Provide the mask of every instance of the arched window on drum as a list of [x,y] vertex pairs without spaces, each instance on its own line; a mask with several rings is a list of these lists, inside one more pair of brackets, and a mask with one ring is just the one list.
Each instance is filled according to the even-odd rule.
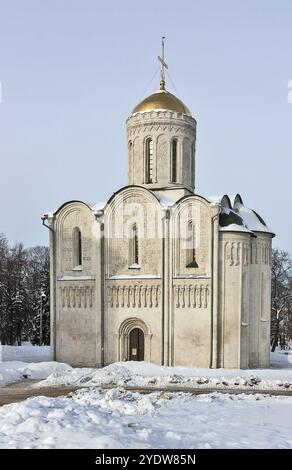
[[145,162],[145,182],[148,183],[152,183],[153,181],[153,140],[151,139],[147,139],[146,142],[145,157],[146,155]]
[[177,139],[173,139],[171,143],[171,182],[176,183],[178,180],[177,170],[178,168],[178,143]]

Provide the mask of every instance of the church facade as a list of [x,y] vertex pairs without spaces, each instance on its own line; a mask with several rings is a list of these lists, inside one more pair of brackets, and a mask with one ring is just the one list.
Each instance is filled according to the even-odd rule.
[[43,215],[43,224],[49,228],[51,269],[51,334],[54,359],[78,366],[102,366],[116,361],[143,360],[159,364],[217,368],[269,367],[269,355],[272,233],[258,214],[245,206],[240,195],[211,198],[201,196],[195,192],[196,122],[189,110],[177,97],[165,90],[165,82],[162,78],[159,91],[146,98],[134,109],[127,121],[128,169],[128,185],[120,189],[104,204],[90,205],[81,201],[67,201],[56,212]]

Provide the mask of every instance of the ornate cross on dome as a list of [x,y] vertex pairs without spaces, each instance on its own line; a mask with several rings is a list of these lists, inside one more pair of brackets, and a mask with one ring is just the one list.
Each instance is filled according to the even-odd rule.
[[159,60],[161,64],[160,75],[160,90],[165,90],[165,69],[168,69],[168,66],[165,61],[165,55],[164,57],[165,47],[165,42],[164,44],[165,37],[162,37],[162,56],[158,56],[158,60]]

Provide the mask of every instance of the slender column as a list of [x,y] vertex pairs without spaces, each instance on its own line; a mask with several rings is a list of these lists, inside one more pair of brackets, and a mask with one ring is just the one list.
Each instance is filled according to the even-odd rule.
[[163,364],[168,366],[170,363],[170,313],[169,290],[169,283],[170,265],[169,226],[169,210],[165,210],[165,215],[163,219],[164,229],[164,254],[163,252],[164,260],[164,274],[162,282],[163,282],[164,296],[163,294],[164,310],[164,351]]
[[219,253],[219,213],[213,217],[213,237],[212,256],[213,260],[212,279],[212,309],[211,313],[212,317],[212,347],[211,368],[218,368],[218,302],[219,282],[218,275]]
[[[97,256],[99,260],[97,264],[96,289],[96,315],[100,314],[100,322],[97,323],[98,327],[98,331],[96,332],[97,338],[97,346],[96,355],[97,365],[104,366],[105,362],[105,339],[104,341],[105,333],[105,327],[104,323],[105,315],[105,309],[107,309],[107,305],[105,289],[105,270],[104,247],[105,243],[104,238],[104,216],[103,211],[100,211],[94,215],[99,227],[97,243]],[[113,302],[114,302],[114,292],[111,293]],[[118,298],[118,291],[116,294],[117,296],[116,301]]]
[[57,360],[56,353],[56,291],[57,287],[56,268],[56,235],[54,229],[54,221],[53,217],[48,218],[49,228],[50,257],[50,335],[51,355],[51,359],[55,361]]

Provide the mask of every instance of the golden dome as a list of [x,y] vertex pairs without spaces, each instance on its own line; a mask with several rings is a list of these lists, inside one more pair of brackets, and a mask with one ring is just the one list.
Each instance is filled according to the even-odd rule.
[[142,101],[133,109],[132,113],[147,112],[154,110],[169,110],[174,111],[185,114],[191,117],[191,112],[184,104],[184,103],[175,96],[167,91],[163,89],[158,92],[154,93],[147,97]]

